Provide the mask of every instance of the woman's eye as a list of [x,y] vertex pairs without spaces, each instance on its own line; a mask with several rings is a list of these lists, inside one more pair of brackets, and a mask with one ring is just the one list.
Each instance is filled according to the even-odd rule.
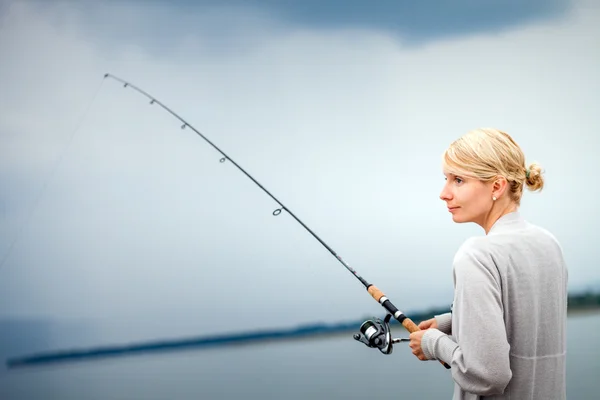
[[455,177],[455,181],[458,183],[461,183],[462,181],[462,179],[457,177],[456,179]]

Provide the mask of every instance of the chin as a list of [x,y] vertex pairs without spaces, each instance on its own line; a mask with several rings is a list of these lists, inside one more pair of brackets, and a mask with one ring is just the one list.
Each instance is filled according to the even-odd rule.
[[471,222],[471,219],[463,217],[464,216],[453,214],[452,217],[453,222],[458,223],[466,223]]

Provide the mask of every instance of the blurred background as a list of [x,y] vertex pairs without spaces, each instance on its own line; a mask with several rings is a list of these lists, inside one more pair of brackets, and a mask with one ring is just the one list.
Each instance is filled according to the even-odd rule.
[[[578,297],[569,318],[568,398],[593,399],[600,371],[598,298],[600,294],[597,191],[593,183],[600,163],[597,158],[600,96],[600,2],[589,0],[446,2],[272,1],[151,0],[63,1],[0,0],[0,355],[5,359],[43,352],[292,328],[312,324],[360,321],[385,313],[353,276],[289,214],[271,215],[278,205],[229,162],[219,163],[221,154],[163,110],[103,74],[111,73],[149,92],[189,122],[270,191],[366,279],[379,287],[406,314],[427,317],[427,310],[449,307],[452,301],[452,259],[459,246],[471,236],[484,234],[478,226],[454,224],[439,196],[442,187],[441,154],[452,141],[470,129],[487,125],[509,132],[524,150],[528,161],[542,164],[547,184],[541,193],[525,193],[521,208],[525,218],[550,230],[561,241],[569,267],[569,292]],[[436,362],[419,362],[402,342],[389,357],[354,341],[351,331],[301,339],[260,342],[49,365],[0,371],[0,399],[229,399],[255,397],[296,399],[399,398],[398,390],[425,398],[451,398],[452,376]],[[396,324],[394,338],[408,334]]]

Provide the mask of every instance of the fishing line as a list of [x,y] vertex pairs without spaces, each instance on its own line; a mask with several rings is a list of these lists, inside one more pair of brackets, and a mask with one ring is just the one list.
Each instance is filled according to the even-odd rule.
[[16,234],[7,251],[0,262],[0,270],[2,269],[13,249],[17,240],[27,224],[28,224],[34,212],[38,205],[41,198],[45,191],[49,181],[51,180],[62,161],[70,146],[76,134],[80,129],[99,93],[104,83],[105,79],[102,79],[81,117],[70,135],[66,144],[58,158],[55,162],[44,182],[40,191],[34,199],[33,205],[25,218],[25,222],[21,225]]

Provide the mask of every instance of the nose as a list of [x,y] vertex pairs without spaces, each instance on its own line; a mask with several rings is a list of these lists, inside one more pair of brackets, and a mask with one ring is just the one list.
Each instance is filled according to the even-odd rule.
[[440,194],[439,198],[444,201],[448,201],[452,199],[452,194],[450,190],[448,188],[445,184]]

